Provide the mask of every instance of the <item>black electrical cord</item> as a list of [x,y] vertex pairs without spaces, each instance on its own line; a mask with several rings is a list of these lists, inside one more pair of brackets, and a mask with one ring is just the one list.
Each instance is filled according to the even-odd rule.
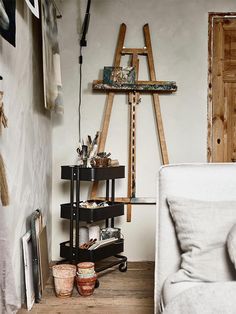
[[79,96],[78,113],[78,123],[79,139],[80,144],[81,142],[81,114],[82,98],[82,63],[83,65],[82,58],[82,47],[80,47],[80,51],[79,64]]
[[80,41],[80,47],[79,66],[79,77],[80,75],[79,82],[79,95],[78,114],[78,120],[79,142],[81,142],[81,116],[82,96],[82,68],[83,60],[82,51],[82,47],[88,46],[87,45],[86,34],[87,34],[89,26],[90,16],[90,10],[91,0],[88,0],[87,5],[86,12],[84,20],[82,27],[82,35]]

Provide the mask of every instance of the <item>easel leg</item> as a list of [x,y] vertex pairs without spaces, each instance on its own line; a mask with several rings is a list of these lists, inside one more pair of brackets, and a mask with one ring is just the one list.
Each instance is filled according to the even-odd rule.
[[127,222],[131,222],[132,209],[132,205],[131,204],[127,204]]
[[167,148],[165,139],[163,125],[162,121],[160,104],[159,99],[159,95],[157,94],[153,94],[153,103],[156,121],[157,128],[158,132],[159,139],[161,150],[162,160],[164,165],[169,163]]
[[[104,151],[107,137],[110,120],[112,109],[114,97],[114,93],[110,92],[109,92],[107,96],[106,108],[105,110],[102,127],[98,148],[98,152],[100,152]],[[92,199],[95,199],[97,194],[98,185],[98,181],[95,181],[92,187],[91,196]]]
[[[156,121],[158,133],[160,144],[161,152],[163,163],[164,164],[169,164],[167,148],[165,138],[162,120],[160,105],[159,96],[158,94],[153,94],[153,103],[156,119]],[[143,28],[145,40],[145,44],[147,48],[148,52],[147,56],[148,60],[149,71],[151,80],[154,81],[156,80],[156,76],[155,71],[154,62],[152,50],[151,39],[150,35],[149,26],[147,23]]]

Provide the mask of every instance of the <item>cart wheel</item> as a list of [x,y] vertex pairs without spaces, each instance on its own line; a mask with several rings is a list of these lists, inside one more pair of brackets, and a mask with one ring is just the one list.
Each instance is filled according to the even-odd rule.
[[96,279],[95,286],[95,288],[98,288],[100,284],[98,279]]
[[127,264],[125,261],[123,264],[122,262],[119,266],[119,271],[122,272],[126,272],[127,270]]

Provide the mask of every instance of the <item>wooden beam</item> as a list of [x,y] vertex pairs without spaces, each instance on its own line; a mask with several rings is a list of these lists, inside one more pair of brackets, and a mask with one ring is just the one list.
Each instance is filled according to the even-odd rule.
[[[163,162],[163,164],[168,164],[169,162],[167,148],[165,139],[163,126],[161,113],[159,97],[157,93],[152,93],[153,99],[153,103],[157,126],[160,145],[161,149],[161,153]],[[156,80],[156,76],[155,72],[154,61],[153,57],[151,41],[149,29],[149,25],[145,24],[143,28],[145,40],[145,44],[148,50],[148,56],[147,54],[150,77],[151,80],[154,81]]]
[[94,90],[103,91],[110,91],[117,92],[121,91],[123,92],[127,91],[128,92],[132,91],[149,92],[154,92],[152,93],[160,92],[167,93],[176,92],[177,89],[176,82],[172,81],[138,81],[134,84],[115,84],[109,85],[111,84],[105,84],[101,81],[97,80],[93,81],[93,88]]
[[[104,114],[102,127],[98,146],[98,152],[100,152],[104,151],[109,127],[111,113],[112,111],[114,97],[114,93],[113,92],[109,92],[106,99],[106,106]],[[126,26],[123,22],[120,27],[118,40],[116,49],[115,53],[114,66],[118,67],[120,65],[121,55],[121,51],[123,47],[126,31]],[[94,198],[96,197],[98,186],[98,181],[93,184],[91,192],[91,197]]]
[[146,55],[147,53],[147,49],[145,48],[123,48],[121,53],[124,55],[127,54],[134,55],[132,54],[142,55]]

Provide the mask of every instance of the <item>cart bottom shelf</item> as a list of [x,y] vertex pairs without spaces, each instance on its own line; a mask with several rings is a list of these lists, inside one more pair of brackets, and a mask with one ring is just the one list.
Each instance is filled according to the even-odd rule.
[[98,248],[94,250],[89,250],[81,249],[73,247],[71,249],[70,245],[70,241],[62,242],[60,245],[60,256],[72,262],[81,262],[90,261],[95,262],[106,258],[112,256],[114,256],[124,251],[124,239],[120,239],[115,242],[105,246]]

